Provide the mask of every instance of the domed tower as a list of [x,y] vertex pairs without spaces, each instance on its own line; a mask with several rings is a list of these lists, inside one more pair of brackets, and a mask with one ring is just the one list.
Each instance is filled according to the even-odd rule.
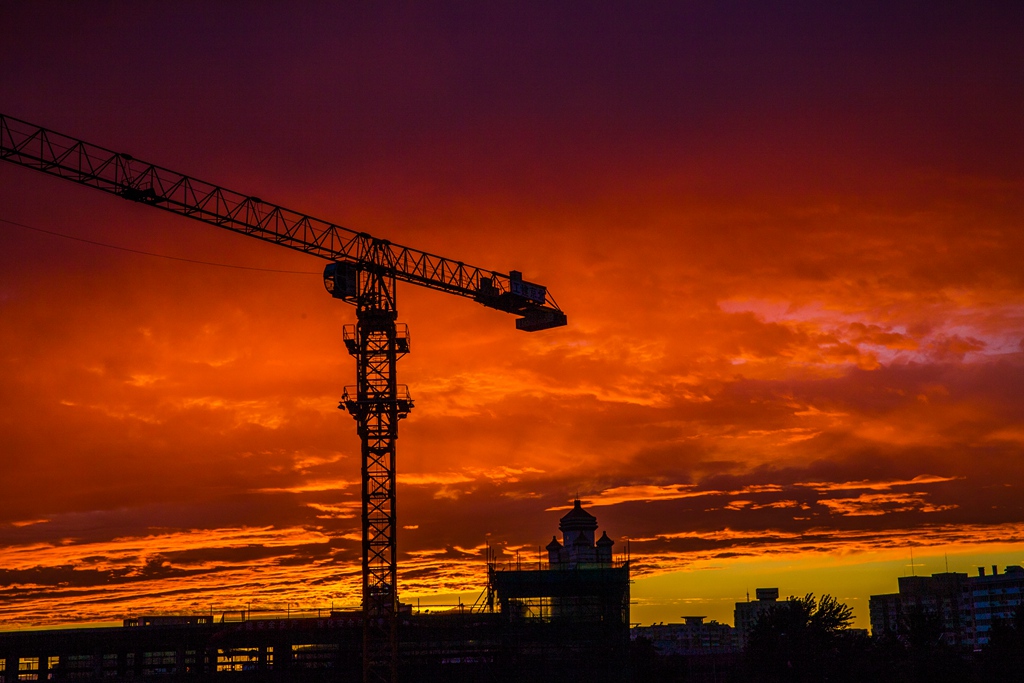
[[577,497],[574,501],[574,508],[560,519],[559,528],[563,535],[563,546],[570,553],[569,562],[588,561],[594,561],[591,557],[595,547],[594,535],[598,525],[595,517],[581,508],[581,502]]

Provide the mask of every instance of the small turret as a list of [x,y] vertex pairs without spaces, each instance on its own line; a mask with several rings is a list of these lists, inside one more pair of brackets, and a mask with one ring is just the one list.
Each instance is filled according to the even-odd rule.
[[561,560],[561,556],[562,546],[554,535],[552,541],[545,547],[549,554],[549,564],[554,565],[559,564]]
[[598,563],[612,563],[612,546],[614,545],[614,541],[608,537],[606,532],[603,532],[601,537],[596,543],[597,552],[596,553]]

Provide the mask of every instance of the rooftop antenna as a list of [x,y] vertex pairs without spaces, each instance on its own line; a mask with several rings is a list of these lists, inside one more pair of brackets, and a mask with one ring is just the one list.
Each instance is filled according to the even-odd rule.
[[944,552],[945,568],[945,572],[947,573],[949,572],[948,561],[948,553]]
[[916,568],[914,563],[913,554],[913,550],[911,546],[910,550],[911,568],[912,572],[912,576],[916,576]]

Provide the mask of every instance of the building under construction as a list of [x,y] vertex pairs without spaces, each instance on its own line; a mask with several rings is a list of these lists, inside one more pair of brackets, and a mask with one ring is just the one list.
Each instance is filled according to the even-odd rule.
[[[628,681],[629,605],[629,562],[624,556],[616,560],[607,534],[594,541],[597,521],[577,503],[561,520],[562,541],[553,538],[546,558],[528,568],[519,563],[488,562],[486,596],[481,605],[431,613],[402,610],[399,617],[399,679],[403,681],[499,681],[558,677],[563,680]],[[357,612],[335,612],[255,618],[248,612],[220,615],[143,617],[125,620],[122,627],[26,631],[0,633],[0,682],[89,679],[120,681],[144,678],[185,678],[191,680],[316,681],[362,681],[363,614]]]

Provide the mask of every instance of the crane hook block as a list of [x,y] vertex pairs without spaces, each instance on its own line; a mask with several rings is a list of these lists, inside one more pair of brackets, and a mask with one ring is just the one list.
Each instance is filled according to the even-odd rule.
[[324,269],[324,286],[333,297],[351,302],[356,301],[358,294],[358,269],[356,265],[348,262],[331,262]]

